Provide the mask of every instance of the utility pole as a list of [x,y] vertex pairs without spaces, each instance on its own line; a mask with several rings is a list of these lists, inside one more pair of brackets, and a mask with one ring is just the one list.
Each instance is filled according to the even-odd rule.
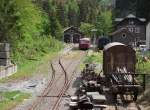
[[97,29],[92,29],[91,31],[93,34],[93,47],[96,48],[96,35]]

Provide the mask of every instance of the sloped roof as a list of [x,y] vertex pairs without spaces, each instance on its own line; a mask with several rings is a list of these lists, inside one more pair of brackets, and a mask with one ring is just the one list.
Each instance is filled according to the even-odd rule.
[[90,41],[90,38],[82,38],[79,40],[85,40]]
[[119,42],[114,42],[107,44],[104,48],[103,50],[104,52],[110,49],[112,49],[112,47],[116,47],[119,46],[124,47],[128,49],[128,51],[131,51],[135,53],[135,50],[129,46]]
[[70,29],[75,29],[79,30],[76,28],[77,27],[72,26],[64,28],[64,32]]
[[132,14],[127,15],[125,18],[116,18],[115,20],[116,22],[120,22],[124,20],[125,19],[137,19],[142,22],[145,22],[147,20],[144,18],[139,18]]
[[66,27],[63,32],[65,33],[66,32],[70,30],[70,29],[74,30],[83,35],[85,34],[80,31],[79,30],[77,27],[71,26],[70,27]]
[[112,36],[121,32],[125,32],[130,33],[134,38],[135,36],[136,35],[132,34],[132,32],[130,32],[127,28],[121,28],[109,34],[111,36]]
[[127,46],[125,44],[118,42],[113,42],[108,44],[104,47],[103,51],[104,50],[105,51],[112,47],[120,45],[125,46]]
[[136,16],[132,14],[130,14],[125,17],[127,18],[136,18]]

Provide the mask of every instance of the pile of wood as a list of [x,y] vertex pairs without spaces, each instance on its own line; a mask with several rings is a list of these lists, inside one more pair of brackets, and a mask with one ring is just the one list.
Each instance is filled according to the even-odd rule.
[[0,66],[8,66],[10,63],[10,48],[8,43],[0,43]]

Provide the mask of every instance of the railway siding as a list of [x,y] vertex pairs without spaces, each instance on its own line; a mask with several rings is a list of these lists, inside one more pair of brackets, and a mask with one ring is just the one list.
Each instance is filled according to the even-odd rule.
[[[75,72],[76,68],[79,64],[81,59],[85,56],[86,52],[84,51],[77,51],[77,54],[74,54],[75,56],[78,55],[78,57],[73,57],[73,59],[71,58],[67,58],[67,56],[69,57],[72,53],[73,52],[69,52],[69,54],[65,54],[65,58],[64,56],[61,56],[61,62],[59,62],[59,59],[55,59],[51,65],[54,75],[53,73],[50,77],[50,78],[49,82],[44,90],[41,95],[38,96],[32,100],[30,100],[30,105],[29,103],[24,105],[25,106],[20,107],[21,110],[42,110],[46,108],[47,109],[57,109],[58,107],[57,105],[60,105],[60,103],[62,100],[61,98],[67,96],[63,96],[67,94],[65,93],[64,93],[68,88],[71,82],[71,78]],[[68,80],[67,81],[63,80],[65,79],[64,73],[63,73],[65,70],[68,78]],[[65,87],[62,87],[64,83]],[[60,65],[59,63],[61,63],[61,67]],[[61,93],[58,91],[62,91]],[[61,68],[64,67],[64,69]],[[55,106],[56,105],[56,107],[52,107]],[[58,98],[61,97],[60,99]]]

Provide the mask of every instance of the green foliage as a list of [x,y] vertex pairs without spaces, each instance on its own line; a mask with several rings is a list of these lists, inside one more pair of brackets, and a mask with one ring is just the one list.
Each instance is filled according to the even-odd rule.
[[9,37],[10,34],[12,30],[13,32],[13,29],[17,20],[17,17],[13,14],[15,14],[14,11],[15,4],[14,2],[16,1],[12,0],[11,1],[9,0],[1,0],[0,3],[0,39],[1,43],[2,41],[6,41],[10,38]]
[[[57,20],[53,22],[49,18],[48,14],[38,5],[30,0],[11,0],[13,1],[5,0],[1,0],[0,3],[0,29],[1,33],[0,34],[3,38],[1,36],[1,41],[6,41],[11,43],[11,47],[12,51],[11,56],[14,62],[18,64],[23,64],[26,60],[27,59],[35,59],[50,51],[54,48],[54,49],[59,50],[56,48],[59,48],[61,44],[58,41],[51,37],[51,33],[54,29],[54,34],[52,35],[56,36],[56,38],[60,39],[62,35],[62,30],[61,26]],[[51,30],[51,27],[53,27],[53,30]],[[53,9],[55,10],[55,6]],[[50,25],[52,24],[53,26]]]
[[60,22],[60,23],[62,26],[63,27],[67,27],[68,25],[68,14],[67,16],[68,12],[68,9],[67,4],[63,5],[64,4],[58,4],[57,9],[58,9],[57,12],[57,17]]
[[105,11],[103,12],[102,12],[98,15],[96,24],[96,28],[97,28],[99,36],[100,35],[104,35],[102,34],[106,35],[111,31],[112,25],[112,15],[111,11]]
[[77,13],[79,12],[79,8],[78,4],[76,0],[68,0],[67,2],[68,8],[68,12],[71,10]]
[[100,6],[100,2],[97,0],[82,0],[79,2],[79,6],[80,10],[78,11],[80,11],[80,15],[79,18],[80,22],[86,22],[94,24],[96,22],[96,18],[98,14],[101,10]]
[[104,11],[109,9],[111,5],[112,1],[113,0],[98,0],[100,3],[101,9]]
[[16,105],[24,100],[24,99],[29,97],[31,95],[27,93],[22,93],[19,91],[13,91],[11,92],[0,92],[0,97],[1,95],[2,99],[0,102],[1,110],[5,110],[12,109],[12,107],[16,106]]
[[91,31],[94,27],[95,26],[89,23],[83,23],[82,21],[80,28],[80,29],[87,37],[91,37],[92,35],[91,36]]
[[102,52],[92,52],[87,55],[89,56],[86,56],[85,60],[84,58],[84,63],[98,63],[102,64],[103,56]]
[[[149,70],[150,66],[150,61],[148,60],[149,61],[144,60],[143,55],[142,56],[140,52],[137,52],[137,56],[136,54],[137,58],[137,60],[136,69],[138,73],[144,73],[149,74],[150,72],[150,68]],[[148,52],[144,55],[149,59],[150,57],[150,52]]]
[[43,23],[43,18],[40,9],[33,4],[32,3],[30,0],[15,0],[16,2],[16,15],[18,18],[17,23],[16,23],[18,30],[19,28],[21,38],[23,38],[30,41],[30,40],[32,36],[36,37],[34,36],[39,36],[42,31],[43,33],[43,27],[42,29]]
[[38,59],[47,53],[60,50],[62,48],[62,44],[61,43],[50,36],[49,37],[45,36],[41,36],[43,37],[37,37],[37,39],[32,40],[32,43],[28,44],[28,45],[21,42],[18,42],[16,47],[14,48],[12,49],[14,49],[13,52],[12,57],[15,63],[19,64],[19,66],[24,64],[27,60],[40,60]]
[[68,14],[68,25],[71,25],[78,26],[78,19],[79,11],[79,7],[77,1],[78,0],[68,0],[67,2],[66,9],[68,10],[66,10]]
[[[0,41],[6,41],[10,43],[11,43],[12,52],[11,55],[12,59],[18,64],[21,65],[28,59],[37,59],[47,53],[56,49],[60,49],[61,45],[57,40],[62,40],[63,32],[63,27],[72,25],[74,26],[78,26],[81,24],[81,30],[88,36],[90,36],[91,30],[94,26],[94,24],[99,24],[97,26],[97,27],[100,33],[104,33],[102,32],[108,33],[111,26],[110,27],[111,21],[110,22],[111,15],[112,14],[108,12],[104,13],[101,13],[101,0],[66,0],[50,0],[44,1],[38,0],[33,2],[32,0],[1,0],[0,3]],[[96,23],[96,19],[98,15],[98,22]],[[80,23],[82,22],[81,21],[85,22],[87,23]]]

